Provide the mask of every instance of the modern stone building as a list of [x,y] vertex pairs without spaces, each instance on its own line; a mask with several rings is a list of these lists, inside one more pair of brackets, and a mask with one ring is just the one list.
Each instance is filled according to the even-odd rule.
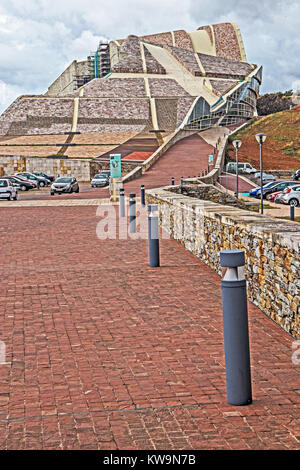
[[[66,173],[66,157],[69,161],[68,174],[73,172],[78,160],[107,159],[110,152],[121,153],[124,160],[144,161],[159,147],[174,137],[181,129],[201,132],[209,127],[221,126],[232,127],[256,115],[256,100],[261,81],[262,67],[248,63],[239,29],[233,22],[208,26],[203,26],[190,33],[180,30],[140,37],[132,35],[125,38],[99,44],[97,51],[89,55],[85,61],[74,61],[49,87],[43,95],[23,95],[16,99],[0,117],[0,175],[26,168],[40,168],[41,164],[29,157],[39,157],[44,159],[44,171],[62,174]],[[77,174],[81,178],[85,178],[85,165],[84,171]],[[137,164],[128,161],[128,169]],[[70,158],[76,161],[71,166]]]

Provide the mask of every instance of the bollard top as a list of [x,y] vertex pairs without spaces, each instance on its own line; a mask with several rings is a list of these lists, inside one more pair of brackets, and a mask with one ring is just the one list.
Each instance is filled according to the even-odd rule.
[[141,188],[144,188],[144,184],[141,184]]
[[136,194],[134,193],[130,193],[129,196],[131,198],[135,198],[136,196]]
[[158,211],[158,205],[156,204],[149,204],[148,207],[148,212],[153,212]]
[[120,188],[119,191],[120,193],[124,193],[124,188]]
[[245,264],[245,252],[242,250],[225,250],[220,252],[220,261],[221,267],[235,267],[244,266]]

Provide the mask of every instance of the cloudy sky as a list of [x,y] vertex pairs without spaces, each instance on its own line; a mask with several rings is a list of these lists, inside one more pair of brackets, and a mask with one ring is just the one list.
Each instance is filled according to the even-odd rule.
[[264,65],[264,79],[262,92],[267,92],[291,89],[300,77],[300,0],[238,0],[180,0],[0,0],[0,113],[20,94],[44,93],[52,82],[66,67],[74,59],[84,59],[91,51],[95,50],[100,38],[113,39],[125,37],[129,34],[139,35],[181,29],[192,31],[203,25],[227,21],[237,22],[241,30],[249,62]]

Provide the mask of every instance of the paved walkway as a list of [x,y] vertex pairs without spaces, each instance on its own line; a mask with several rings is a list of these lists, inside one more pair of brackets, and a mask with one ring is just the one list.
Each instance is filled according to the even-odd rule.
[[220,288],[220,278],[212,271],[173,240],[162,240],[161,245],[161,269],[148,268],[147,259],[147,242],[143,240],[99,240],[95,234],[101,217],[94,206],[55,207],[0,208],[2,245],[0,299],[0,339],[6,343],[6,364],[0,364],[0,449],[300,449],[300,366],[292,363],[292,338],[254,306],[249,305],[250,332],[254,403],[246,407],[233,407],[226,403]]

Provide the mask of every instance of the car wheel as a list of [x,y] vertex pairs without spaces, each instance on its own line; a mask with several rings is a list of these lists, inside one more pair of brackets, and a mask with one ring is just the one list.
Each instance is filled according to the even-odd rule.
[[51,191],[50,194],[52,196],[56,193],[53,191]]
[[13,199],[16,201],[18,198],[18,196],[17,193]]
[[78,193],[79,193],[79,187],[78,187],[75,192]]
[[297,199],[293,198],[289,201],[289,205],[294,207],[298,207],[299,203],[299,201]]
[[21,185],[20,188],[22,191],[26,191],[27,189],[25,185]]

